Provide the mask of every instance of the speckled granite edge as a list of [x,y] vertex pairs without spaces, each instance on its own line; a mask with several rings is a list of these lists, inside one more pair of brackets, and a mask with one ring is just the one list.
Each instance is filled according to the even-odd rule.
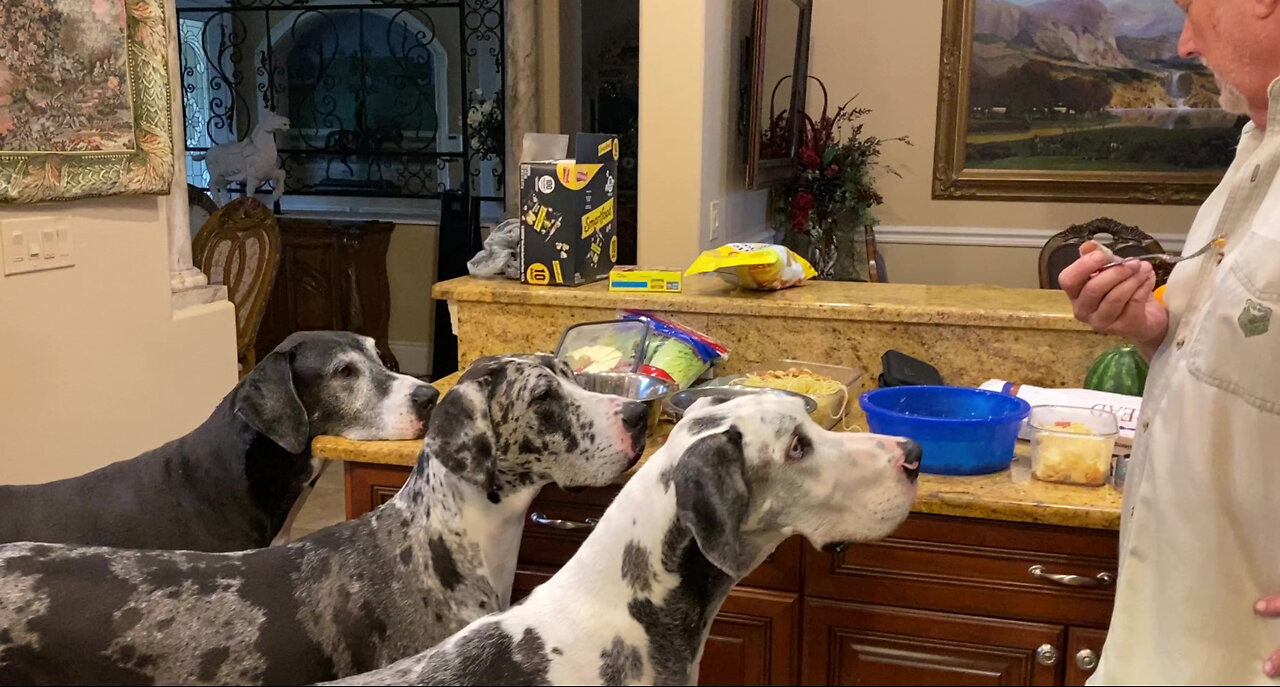
[[684,293],[614,293],[602,282],[574,288],[528,286],[511,281],[465,277],[436,284],[432,297],[451,302],[617,309],[634,308],[671,312],[912,323],[1072,331],[1088,331],[1086,326],[1074,319],[1068,299],[1061,291],[983,286],[950,286],[841,282],[811,282],[777,292],[756,292],[734,289],[716,280],[686,279]]
[[[1109,486],[1094,488],[1042,483],[1031,478],[1024,458],[1020,457],[1011,469],[997,474],[968,477],[921,475],[919,494],[912,510],[921,513],[1094,529],[1119,529],[1121,495]],[[318,437],[313,443],[313,455],[325,459],[410,467],[417,462],[421,441],[380,442],[353,441],[336,437]],[[644,458],[619,479],[624,484],[662,444],[669,426],[663,426],[650,439]]]

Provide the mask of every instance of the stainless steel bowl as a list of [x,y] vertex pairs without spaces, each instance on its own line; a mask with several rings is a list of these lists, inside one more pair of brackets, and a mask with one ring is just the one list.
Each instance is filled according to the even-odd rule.
[[644,403],[648,408],[648,426],[651,431],[658,422],[663,402],[678,390],[676,385],[657,378],[636,373],[598,372],[584,372],[576,374],[577,383],[583,388],[594,392],[619,396]]
[[664,409],[668,413],[677,418],[681,418],[686,410],[695,402],[702,398],[717,398],[729,400],[743,396],[759,394],[772,394],[801,399],[804,403],[807,413],[811,415],[817,410],[817,404],[814,399],[806,395],[779,389],[731,385],[726,386],[700,387],[679,391],[671,396]]

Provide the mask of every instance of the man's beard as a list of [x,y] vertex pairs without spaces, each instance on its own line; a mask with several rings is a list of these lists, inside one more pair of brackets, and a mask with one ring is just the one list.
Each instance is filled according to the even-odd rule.
[[1219,103],[1223,110],[1233,114],[1246,115],[1250,113],[1247,99],[1241,91],[1220,76],[1203,56],[1200,60],[1211,72],[1219,89]]

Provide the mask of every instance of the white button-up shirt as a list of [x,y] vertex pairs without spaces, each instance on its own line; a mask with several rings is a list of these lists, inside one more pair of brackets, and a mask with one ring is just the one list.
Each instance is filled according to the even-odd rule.
[[1183,250],[1191,252],[1222,235],[1226,247],[1176,265],[1164,295],[1171,319],[1166,339],[1153,359],[1125,488],[1120,541],[1120,565],[1114,614],[1099,666],[1088,684],[1278,684],[1263,675],[1262,662],[1280,646],[1280,620],[1257,617],[1252,609],[1258,597],[1280,593],[1280,175],[1280,78],[1270,85],[1266,131],[1246,124],[1235,158],[1224,179],[1200,209]]

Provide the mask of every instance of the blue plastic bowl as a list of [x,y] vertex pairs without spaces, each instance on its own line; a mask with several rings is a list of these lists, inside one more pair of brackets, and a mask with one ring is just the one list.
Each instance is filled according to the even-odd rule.
[[873,390],[862,395],[859,400],[872,433],[906,437],[919,443],[923,450],[921,472],[945,475],[970,475],[994,473],[1008,468],[1014,456],[1014,450],[1021,423],[1030,413],[1030,405],[1018,397],[977,389],[941,386],[904,386]]

